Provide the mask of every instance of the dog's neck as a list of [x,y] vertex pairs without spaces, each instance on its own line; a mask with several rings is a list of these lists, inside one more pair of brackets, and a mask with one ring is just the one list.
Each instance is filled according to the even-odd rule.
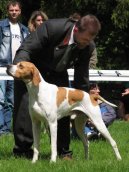
[[33,80],[24,81],[25,83],[30,96],[33,95],[31,96],[38,97],[39,93],[40,95],[42,91],[43,96],[45,94],[46,95],[48,88],[50,84],[45,81],[41,75],[40,73],[40,76],[41,80],[38,85],[35,86],[33,82]]

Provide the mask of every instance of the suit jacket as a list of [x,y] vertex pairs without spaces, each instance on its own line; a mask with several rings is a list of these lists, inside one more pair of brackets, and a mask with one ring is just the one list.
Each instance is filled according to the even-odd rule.
[[[14,60],[14,64],[20,61],[30,61],[34,63],[40,71],[42,75],[46,70],[47,72],[51,71],[56,72],[55,69],[57,64],[61,59],[68,45],[68,41],[67,39],[70,35],[75,22],[69,19],[51,19],[46,21],[36,30],[37,31],[31,33],[22,44],[20,48],[19,48],[17,52]],[[79,89],[86,90],[89,82],[89,61],[92,53],[95,48],[95,46],[94,42],[91,42],[90,45],[83,49],[81,49],[75,48],[72,54],[72,59],[70,59],[65,69],[62,73],[67,71],[68,68],[74,67],[75,72],[74,75],[74,87]],[[58,76],[58,71],[57,74]]]

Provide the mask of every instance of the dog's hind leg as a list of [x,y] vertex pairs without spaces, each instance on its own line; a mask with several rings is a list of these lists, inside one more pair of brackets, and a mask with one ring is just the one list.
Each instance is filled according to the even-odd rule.
[[99,132],[108,140],[112,147],[115,153],[117,159],[120,160],[121,160],[121,157],[119,151],[117,147],[117,145],[113,138],[111,136],[109,132],[102,119],[101,114],[99,114],[99,113],[96,108],[96,115],[92,116],[91,115],[91,119]]
[[101,113],[99,105],[94,106],[91,102],[91,101],[88,95],[86,93],[84,99],[84,100],[85,101],[81,102],[81,107],[82,107],[84,112],[92,121],[100,133],[108,140],[111,145],[113,149],[117,159],[120,160],[121,160],[121,157],[118,149],[117,146],[116,142],[114,141],[106,127],[102,119]]
[[119,151],[117,147],[117,145],[113,138],[111,136],[105,125],[106,124],[102,125],[102,124],[99,120],[99,123],[95,124],[96,127],[101,134],[108,140],[112,147],[115,153],[117,159],[120,160],[121,160],[121,157]]
[[41,129],[41,122],[36,120],[33,120],[32,123],[33,137],[34,141],[34,145],[33,148],[34,146],[33,150],[34,152],[33,156],[32,163],[34,163],[38,160],[39,150],[40,135]]
[[76,117],[74,123],[75,121],[75,126],[77,133],[82,141],[84,148],[85,154],[85,158],[88,159],[89,157],[89,143],[87,137],[84,132],[84,129],[87,117],[86,116],[83,112],[79,111],[75,111]]

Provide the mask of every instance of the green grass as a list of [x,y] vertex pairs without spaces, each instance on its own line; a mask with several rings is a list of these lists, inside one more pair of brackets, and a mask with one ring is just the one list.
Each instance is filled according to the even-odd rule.
[[41,148],[39,161],[35,164],[32,164],[31,161],[23,158],[15,158],[12,154],[12,149],[14,145],[13,135],[0,136],[0,171],[3,172],[41,172],[39,171],[46,172],[81,172],[85,171],[90,172],[129,172],[129,124],[128,122],[120,121],[115,121],[109,128],[109,130],[111,134],[116,141],[120,152],[122,157],[122,161],[117,161],[114,154],[112,149],[106,140],[92,141],[90,143],[90,156],[89,160],[85,160],[84,157],[83,147],[81,141],[77,140],[71,140],[71,150],[73,150],[73,160],[69,162],[70,161],[64,161],[60,159],[57,159],[57,163],[52,163],[52,164],[49,162],[50,158],[50,147],[49,140],[47,135],[42,135],[41,142]]

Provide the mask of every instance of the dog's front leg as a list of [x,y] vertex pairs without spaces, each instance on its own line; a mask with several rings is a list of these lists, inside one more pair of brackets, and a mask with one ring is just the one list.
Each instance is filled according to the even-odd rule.
[[50,129],[51,141],[51,162],[56,162],[57,152],[57,120],[58,119],[54,120],[51,122],[49,122]]
[[41,129],[41,122],[36,120],[33,120],[32,123],[33,136],[34,142],[33,150],[34,152],[33,156],[32,163],[34,163],[38,160],[39,150],[40,135]]

